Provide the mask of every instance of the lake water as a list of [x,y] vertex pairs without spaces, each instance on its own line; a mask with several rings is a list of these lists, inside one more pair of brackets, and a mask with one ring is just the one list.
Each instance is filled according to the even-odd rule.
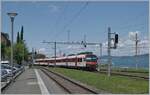
[[[123,57],[112,57],[112,61],[113,67],[128,67],[135,68],[136,64],[136,58],[133,56],[125,56]],[[148,69],[149,67],[149,55],[141,55],[143,56],[138,56],[137,59],[138,67],[140,68],[144,68]],[[106,64],[107,62],[107,57],[101,57],[101,61],[99,61],[103,64]]]

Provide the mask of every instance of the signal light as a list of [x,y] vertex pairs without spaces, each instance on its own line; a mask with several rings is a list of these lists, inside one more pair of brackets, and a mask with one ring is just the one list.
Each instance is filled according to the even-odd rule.
[[115,43],[118,43],[118,34],[115,34]]

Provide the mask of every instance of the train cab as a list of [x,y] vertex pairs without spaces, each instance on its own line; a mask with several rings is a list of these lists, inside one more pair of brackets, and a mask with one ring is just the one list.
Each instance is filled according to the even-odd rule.
[[86,55],[86,58],[85,56],[84,60],[86,63],[86,67],[89,69],[96,69],[97,67],[97,61],[98,59],[96,55]]

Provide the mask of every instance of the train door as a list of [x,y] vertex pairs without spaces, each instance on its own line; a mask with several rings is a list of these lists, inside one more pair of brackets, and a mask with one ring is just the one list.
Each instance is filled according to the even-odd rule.
[[75,67],[77,67],[77,65],[78,59],[76,55],[75,60]]

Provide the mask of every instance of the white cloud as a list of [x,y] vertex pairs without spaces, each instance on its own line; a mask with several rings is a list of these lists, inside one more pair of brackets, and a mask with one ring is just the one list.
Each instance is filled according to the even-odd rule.
[[73,47],[69,45],[67,48],[68,49],[72,48]]
[[140,35],[140,32],[138,31],[134,31],[136,32],[129,32],[128,37],[129,35],[129,39],[134,40],[135,40],[136,34],[139,35]]
[[[117,49],[112,49],[111,52],[112,50],[112,55],[117,56],[122,56],[131,55],[135,55],[135,41],[133,40],[135,36],[136,32],[138,34],[138,37],[140,32],[139,31],[135,31],[135,32],[129,32],[128,37],[132,38],[130,40],[129,38],[123,39],[120,37],[119,41],[117,45]],[[148,49],[149,45],[149,39],[148,41],[147,37],[142,37],[145,39],[141,39],[138,44],[138,48],[139,46],[138,50],[138,54],[141,54],[148,53],[149,47]],[[106,55],[107,55],[107,48],[108,42],[107,41],[103,43],[103,54]]]
[[46,49],[45,48],[42,48],[38,49],[39,54],[40,53],[44,53],[45,54],[46,53]]
[[60,9],[61,8],[55,5],[48,5],[48,9],[49,8],[51,12],[58,12]]

